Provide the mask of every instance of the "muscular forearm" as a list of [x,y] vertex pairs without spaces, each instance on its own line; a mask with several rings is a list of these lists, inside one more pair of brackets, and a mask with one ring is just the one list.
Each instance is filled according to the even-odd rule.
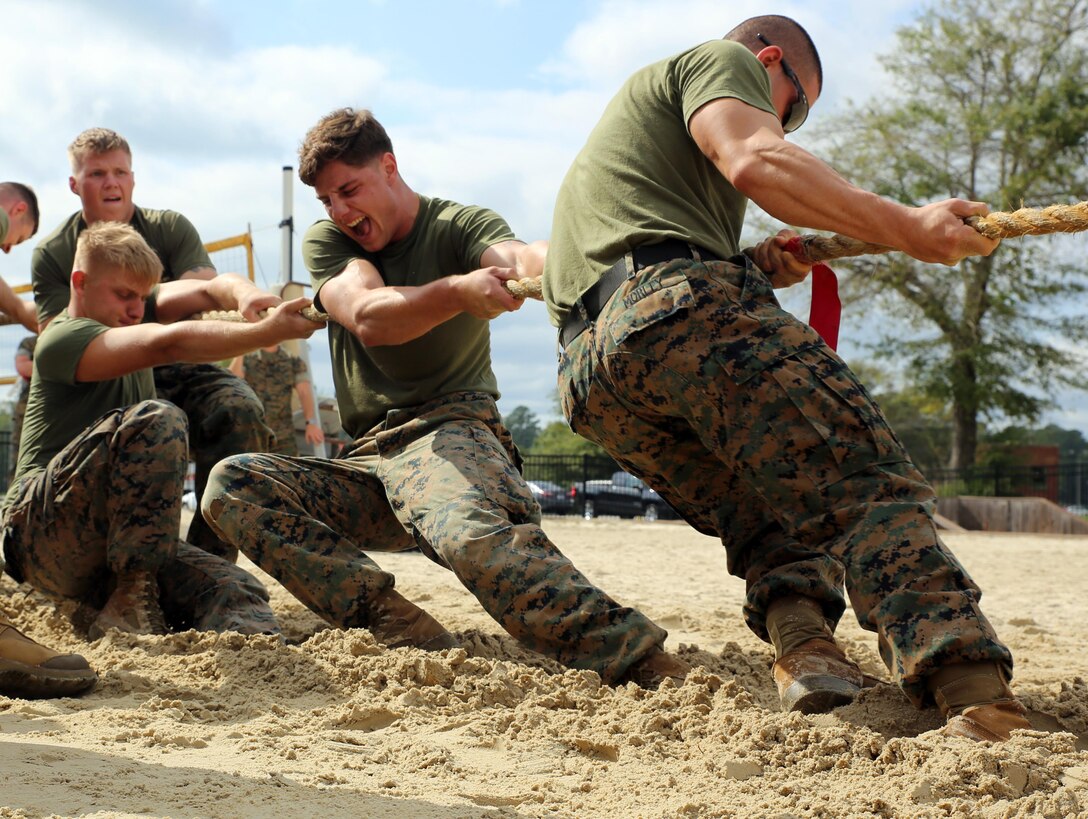
[[278,334],[270,322],[249,323],[206,320],[176,322],[168,325],[162,325],[155,343],[155,348],[162,363],[181,362],[208,363],[241,356],[258,348],[275,344],[281,341],[282,330]]
[[[261,347],[272,346],[288,339],[309,337],[320,325],[301,316],[299,311],[309,304],[308,299],[298,298],[278,307],[257,323],[208,320],[184,320],[169,324],[148,323],[111,328],[95,337],[85,349],[76,369],[77,380],[87,382],[107,380],[142,369],[176,362],[214,362],[234,357]],[[186,285],[184,281],[169,284]]]
[[461,302],[456,285],[457,276],[449,276],[420,287],[386,287],[367,291],[364,297],[358,299],[350,316],[350,326],[357,337],[368,346],[397,345],[416,339],[437,326],[462,312]]
[[846,234],[861,240],[907,250],[910,243],[905,226],[909,223],[912,209],[856,187],[840,176],[824,163],[798,146],[780,139],[761,140],[755,135],[743,160],[730,163],[728,177],[735,187],[772,216],[787,224]]
[[777,218],[789,224],[842,233],[861,240],[902,250],[922,261],[953,264],[970,255],[989,255],[998,243],[985,238],[964,223],[964,218],[987,213],[986,204],[952,198],[915,207],[901,205],[852,185],[823,162],[785,139],[777,122],[770,114],[734,99],[719,99],[702,106],[689,121],[691,135],[701,151],[736,189]]
[[516,268],[520,276],[524,278],[539,278],[543,273],[548,245],[548,241],[538,240],[528,244],[518,255]]
[[217,273],[215,269],[210,267],[196,267],[185,272],[178,278],[181,280],[193,279],[202,280],[211,280],[217,277]]
[[237,274],[231,273],[226,273],[206,279],[201,276],[192,277],[197,279],[207,281],[207,292],[218,308],[225,310],[236,310],[248,295],[259,291],[249,280]]

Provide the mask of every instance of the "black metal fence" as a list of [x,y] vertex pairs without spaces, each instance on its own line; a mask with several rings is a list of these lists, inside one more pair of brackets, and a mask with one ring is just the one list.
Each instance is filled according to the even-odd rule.
[[1088,460],[1054,465],[1022,466],[997,465],[956,470],[943,469],[929,470],[926,477],[934,486],[939,496],[948,497],[963,495],[1002,497],[1042,497],[1083,514],[1088,505]]
[[546,482],[568,489],[577,483],[608,478],[621,468],[608,456],[582,455],[529,455],[524,458],[523,473],[526,480],[533,482]]
[[[1088,514],[1088,461],[1039,466],[996,465],[959,470],[930,469],[926,476],[939,496],[948,497],[963,495],[1002,497],[1042,497],[1082,514]],[[567,490],[576,483],[607,478],[620,468],[612,459],[604,456],[580,455],[527,455],[524,462],[524,475],[530,482],[547,482]]]
[[[998,465],[960,470],[930,469],[926,476],[940,496],[974,495],[1007,497],[1014,496],[1045,497],[1065,507],[1088,514],[1088,461],[1047,466],[1004,466]],[[610,457],[596,455],[526,455],[523,470],[527,481],[551,484],[565,491],[577,483],[608,478],[621,468]],[[10,443],[10,432],[0,430],[0,490],[6,491],[14,466]]]

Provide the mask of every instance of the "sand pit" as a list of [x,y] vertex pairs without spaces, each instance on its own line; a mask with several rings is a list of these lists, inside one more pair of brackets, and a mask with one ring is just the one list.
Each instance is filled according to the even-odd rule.
[[[0,817],[76,816],[353,817],[935,817],[1088,816],[1088,537],[951,533],[946,539],[986,591],[983,606],[1017,657],[1017,686],[1039,729],[996,747],[943,738],[936,711],[916,712],[891,686],[874,687],[853,705],[814,718],[779,713],[768,670],[772,653],[746,630],[738,616],[744,584],[727,575],[720,545],[680,524],[550,518],[545,525],[558,544],[587,574],[621,600],[637,605],[670,630],[670,646],[701,667],[684,685],[653,692],[602,687],[593,673],[566,671],[523,650],[500,630],[452,576],[416,553],[378,557],[398,575],[398,589],[428,608],[461,638],[465,648],[440,655],[382,648],[364,631],[330,631],[280,587],[268,580],[289,644],[265,638],[189,633],[157,638],[108,637],[94,644],[80,644],[52,606],[2,580],[0,607],[37,638],[85,653],[102,675],[98,689],[83,698],[51,701],[0,700]],[[873,639],[848,614],[839,636],[868,671],[882,674]]]

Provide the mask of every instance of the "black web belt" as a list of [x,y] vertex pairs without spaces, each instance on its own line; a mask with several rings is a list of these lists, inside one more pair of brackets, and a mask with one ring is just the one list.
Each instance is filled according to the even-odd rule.
[[[680,258],[694,259],[699,261],[722,260],[718,254],[695,245],[675,239],[670,239],[660,243],[636,248],[618,261],[576,300],[559,331],[560,346],[564,349],[590,325],[595,321],[619,286],[626,280],[634,276],[641,269]],[[632,266],[628,267],[628,256]]]

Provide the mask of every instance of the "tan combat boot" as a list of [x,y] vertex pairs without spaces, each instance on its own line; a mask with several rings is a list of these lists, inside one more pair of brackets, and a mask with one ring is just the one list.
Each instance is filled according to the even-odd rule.
[[632,682],[642,688],[654,690],[666,679],[673,679],[679,686],[691,670],[690,664],[673,655],[666,652],[659,648],[654,648],[651,652],[630,666],[619,680],[620,684]]
[[23,634],[5,619],[0,618],[0,694],[11,697],[28,698],[44,698],[70,696],[91,689],[97,681],[97,675],[81,654],[62,654],[37,643]]
[[852,701],[860,691],[864,680],[860,668],[845,655],[841,648],[830,639],[814,638],[783,655],[773,664],[772,672],[779,694],[783,709],[807,714],[824,713]]
[[816,601],[800,596],[792,596],[776,601],[768,608],[767,627],[775,647],[777,658],[772,668],[772,675],[778,690],[783,710],[805,713],[824,713],[852,701],[863,686],[864,678],[860,668],[850,660],[835,642],[831,631],[824,618],[821,606]]
[[414,604],[392,588],[387,588],[372,601],[369,607],[367,628],[377,640],[390,648],[412,646],[427,651],[436,651],[458,647],[459,643],[446,629],[425,611]]
[[976,741],[1002,741],[1010,739],[1012,730],[1031,729],[1026,710],[1014,696],[1000,667],[995,663],[966,663],[946,666],[929,677],[928,687],[947,722],[942,731],[945,735],[962,737]]
[[104,606],[88,629],[88,637],[92,640],[101,639],[111,627],[124,632],[138,634],[164,635],[168,633],[159,599],[159,591],[156,574],[145,571],[135,571],[117,576],[114,590]]

